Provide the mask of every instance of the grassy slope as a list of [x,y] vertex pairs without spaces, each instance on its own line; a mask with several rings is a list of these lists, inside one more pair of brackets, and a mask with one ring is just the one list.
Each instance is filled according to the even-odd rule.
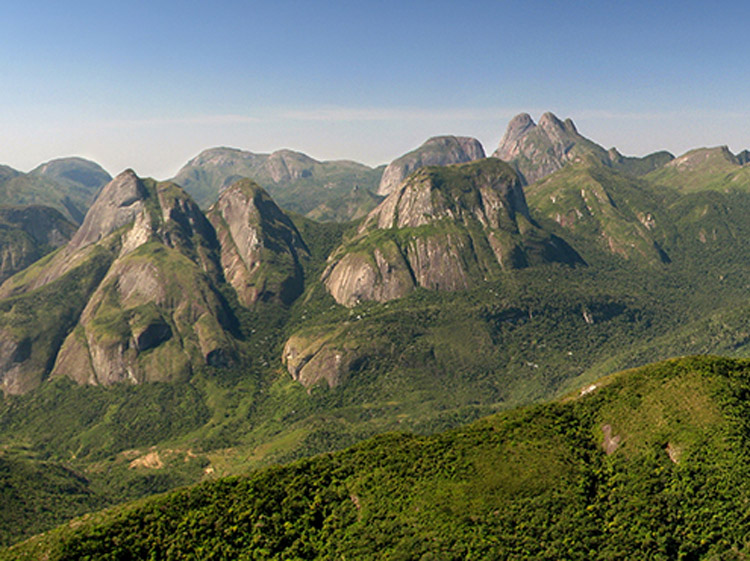
[[750,168],[741,165],[725,146],[716,148],[702,148],[690,151],[664,166],[649,173],[645,177],[650,183],[671,187],[685,193],[708,190],[726,191],[732,189],[741,189],[746,190],[750,184]]
[[[587,395],[574,394],[555,403],[512,410],[430,438],[392,432],[346,450],[256,472],[246,476],[211,482],[81,519],[3,553],[5,559],[67,559],[184,558],[191,555],[205,559],[302,558],[477,559],[500,558],[530,559],[699,558],[746,559],[748,527],[745,504],[749,498],[750,364],[723,359],[691,358],[657,364],[604,379]],[[608,435],[619,443],[606,454],[603,449]]]

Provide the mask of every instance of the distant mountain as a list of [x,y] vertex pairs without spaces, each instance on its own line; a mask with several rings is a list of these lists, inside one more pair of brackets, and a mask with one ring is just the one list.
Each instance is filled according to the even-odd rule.
[[0,173],[0,205],[46,205],[57,209],[69,219],[77,223],[81,222],[99,190],[113,178],[96,163],[77,157],[70,157],[53,160],[39,166],[28,173],[21,173],[4,166]]
[[72,237],[76,230],[76,225],[64,218],[60,212],[52,208],[38,205],[29,206],[0,206],[0,283],[17,272],[25,268],[54,249],[66,243]]
[[485,152],[480,142],[472,137],[438,136],[429,139],[418,148],[398,158],[389,164],[384,171],[377,191],[377,195],[386,196],[396,190],[404,179],[414,171],[424,166],[442,166],[472,161],[485,158]]
[[660,168],[648,174],[646,178],[653,183],[673,187],[684,193],[706,190],[715,190],[746,189],[750,188],[750,170],[745,153],[733,155],[726,146],[711,148],[701,148],[689,151]]
[[660,152],[641,158],[624,157],[616,149],[606,150],[601,146],[579,134],[572,120],[562,121],[548,111],[540,118],[538,126],[527,113],[519,114],[510,121],[504,135],[492,156],[507,162],[516,170],[526,184],[530,184],[560,169],[568,162],[585,157],[592,158],[608,166],[636,175],[643,175],[671,160],[673,156],[666,152]]
[[33,169],[29,174],[34,176],[43,177],[73,188],[84,188],[94,192],[113,179],[110,175],[96,163],[79,157],[70,157],[52,160]]
[[382,168],[372,168],[352,161],[332,161],[320,162],[301,153],[288,150],[280,150],[270,154],[258,154],[230,148],[212,148],[203,152],[188,162],[178,173],[173,180],[191,194],[201,206],[206,207],[214,203],[222,190],[241,178],[249,178],[267,190],[282,207],[305,215],[323,204],[333,204],[356,188],[374,191],[382,173]]

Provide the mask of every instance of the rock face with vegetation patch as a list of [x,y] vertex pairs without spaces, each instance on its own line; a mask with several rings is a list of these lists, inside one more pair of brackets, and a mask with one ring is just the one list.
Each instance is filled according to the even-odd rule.
[[580,251],[585,251],[587,260],[591,259],[591,251],[602,251],[636,263],[649,264],[669,263],[671,259],[664,249],[676,233],[663,203],[649,186],[640,180],[618,172],[591,158],[568,164],[565,168],[527,187],[525,192],[530,205],[538,218],[553,221]]
[[249,307],[260,301],[277,301],[288,305],[301,294],[304,284],[301,260],[309,258],[309,252],[295,226],[264,190],[252,181],[245,179],[237,182],[222,192],[219,200],[209,212],[209,218],[216,230],[221,246],[221,262],[225,278],[235,288],[240,302]]
[[520,181],[509,165],[494,159],[486,159],[476,162],[452,166],[422,168],[413,174],[367,217],[356,236],[333,253],[322,277],[326,287],[337,302],[350,307],[364,300],[386,301],[404,296],[417,287],[439,290],[457,290],[473,286],[505,269],[519,268],[542,262],[582,263],[580,256],[562,240],[542,230],[531,220]]
[[[220,250],[213,227],[188,195],[174,184],[139,178],[129,169],[105,186],[77,233],[65,248],[8,280],[0,289],[5,299],[0,301],[0,329],[7,334],[0,358],[0,372],[5,390],[18,394],[35,386],[48,376],[67,376],[80,383],[109,384],[124,381],[139,382],[185,378],[196,364],[225,365],[233,360],[235,344],[231,332],[236,320],[216,288],[221,281]],[[30,307],[47,321],[24,320],[20,314]]]
[[470,137],[438,136],[429,139],[418,148],[398,158],[389,164],[383,173],[377,193],[382,196],[386,196],[397,189],[403,180],[413,172],[425,166],[442,166],[473,161],[484,158],[485,153],[480,141]]
[[344,381],[350,372],[371,350],[368,345],[362,345],[345,325],[332,329],[325,328],[306,332],[296,333],[287,340],[283,351],[282,360],[293,379],[309,388],[324,381],[330,387],[335,387]]
[[537,125],[527,113],[519,114],[511,120],[499,145],[492,156],[507,162],[516,170],[524,183],[529,184],[541,179],[562,168],[566,163],[582,158],[592,158],[607,166],[635,175],[643,175],[665,164],[674,157],[667,152],[659,152],[641,158],[625,157],[614,148],[608,151],[599,145],[579,134],[572,120],[562,121],[550,112],[546,112],[540,119]]

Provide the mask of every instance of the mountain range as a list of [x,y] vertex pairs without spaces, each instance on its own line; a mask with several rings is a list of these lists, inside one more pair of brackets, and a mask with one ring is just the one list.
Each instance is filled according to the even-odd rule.
[[[210,483],[96,518],[80,531],[62,529],[35,543],[51,558],[103,554],[93,535],[113,535],[112,519],[139,525],[150,510],[189,502],[175,525],[208,516],[224,529],[259,523],[267,507],[243,506],[243,522],[223,517],[237,489],[273,502],[288,491],[268,481],[298,477],[305,518],[294,508],[273,522],[265,538],[245,529],[222,545],[202,536],[200,546],[230,557],[246,551],[250,539],[266,556],[373,555],[380,549],[407,558],[449,550],[482,556],[513,551],[519,559],[561,550],[567,531],[581,546],[615,557],[649,553],[694,555],[723,554],[742,541],[723,542],[702,529],[668,544],[669,530],[653,529],[658,514],[638,517],[656,545],[630,538],[624,516],[650,497],[642,485],[700,485],[702,474],[724,462],[741,462],[744,443],[730,453],[719,436],[744,430],[733,415],[746,406],[744,363],[717,360],[669,363],[606,379],[611,373],[678,355],[713,353],[744,357],[750,348],[747,291],[750,281],[750,188],[747,153],[732,154],[726,147],[697,149],[675,158],[666,151],[635,159],[580,136],[573,122],[545,113],[537,124],[525,113],[514,118],[491,158],[474,138],[434,137],[382,169],[348,162],[321,162],[288,150],[265,155],[224,148],[206,150],[168,182],[139,177],[130,169],[98,186],[79,227],[55,209],[17,206],[28,199],[10,199],[0,218],[0,255],[11,264],[0,287],[0,379],[5,396],[0,409],[0,465],[6,474],[0,535],[7,544],[92,510],[195,482],[338,449],[393,429],[431,436],[384,436],[337,454],[256,473],[246,480]],[[178,531],[167,525],[126,549],[131,557],[145,555]],[[555,497],[567,497],[561,525],[551,520],[513,536],[509,529],[559,507]],[[42,166],[30,174],[94,183],[85,172],[71,173],[75,163]],[[469,521],[450,543],[438,537],[456,519],[477,522],[481,539],[471,542]],[[669,502],[679,495],[657,494],[670,517],[704,519]],[[717,494],[696,499],[696,513],[721,500]],[[562,395],[567,398],[526,409],[513,408]],[[44,474],[36,489],[24,483],[28,473]],[[485,490],[487,461],[500,466]],[[718,451],[710,462],[697,442]],[[613,527],[610,545],[598,522]],[[662,469],[666,483],[643,468]],[[455,487],[443,475],[461,472]],[[286,539],[277,524],[291,523]],[[358,219],[317,222],[316,217]],[[304,498],[321,496],[314,509]],[[580,389],[601,388],[584,398]],[[499,450],[493,460],[480,450]],[[423,471],[403,472],[416,462]]]

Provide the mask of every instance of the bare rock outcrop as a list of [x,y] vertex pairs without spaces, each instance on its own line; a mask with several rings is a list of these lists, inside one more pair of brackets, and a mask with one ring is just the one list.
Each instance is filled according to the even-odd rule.
[[298,332],[289,338],[285,345],[282,357],[282,361],[294,380],[308,388],[323,383],[333,388],[342,383],[363,367],[368,357],[378,352],[376,348],[383,343],[370,338],[364,341],[362,334],[357,332],[349,323],[345,323],[336,327],[325,327]]
[[572,121],[568,119],[562,121],[548,111],[542,115],[537,125],[527,113],[520,114],[511,120],[504,135],[492,156],[498,158],[511,164],[525,183],[532,183],[560,169],[569,161],[585,155],[593,156],[603,162],[609,161],[609,155],[605,149],[580,135]]
[[226,280],[235,288],[241,304],[252,307],[257,301],[278,301],[288,305],[301,294],[303,287],[303,276],[301,260],[309,258],[309,252],[295,226],[264,190],[250,180],[240,180],[224,191],[217,202],[209,212],[209,218],[216,230],[221,246],[221,263]]
[[134,221],[137,215],[143,211],[144,203],[147,193],[142,181],[138,178],[133,170],[129,169],[121,173],[105,186],[97,198],[80,227],[72,239],[67,249],[72,252],[97,242],[116,230]]

